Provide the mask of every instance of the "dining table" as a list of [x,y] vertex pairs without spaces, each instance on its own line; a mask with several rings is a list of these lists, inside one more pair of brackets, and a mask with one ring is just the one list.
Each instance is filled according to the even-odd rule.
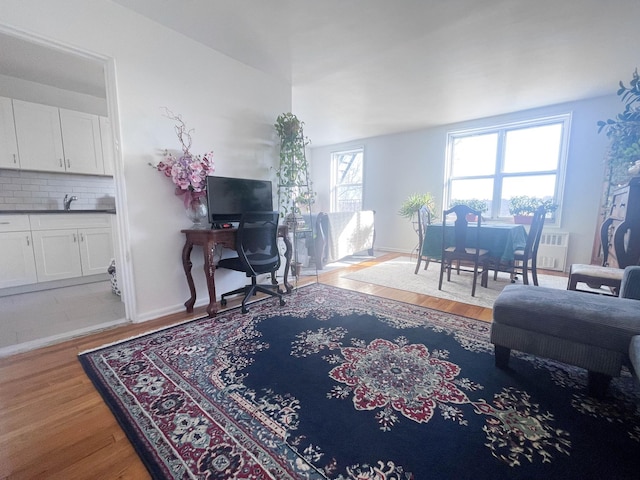
[[[525,247],[527,238],[527,232],[524,226],[519,224],[486,222],[481,224],[478,242],[479,248],[488,250],[492,265],[506,267],[506,272],[513,265],[514,251]],[[422,255],[439,262],[442,254],[443,228],[441,223],[434,223],[427,226],[421,251]],[[475,230],[478,226],[469,224],[467,235],[467,247],[475,247]],[[454,245],[454,225],[446,225],[445,236],[445,244]]]

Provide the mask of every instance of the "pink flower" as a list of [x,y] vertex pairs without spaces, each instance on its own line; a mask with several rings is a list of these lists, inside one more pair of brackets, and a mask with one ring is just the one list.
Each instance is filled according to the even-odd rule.
[[156,169],[169,177],[176,186],[176,195],[184,195],[185,206],[191,203],[192,199],[206,194],[206,177],[213,174],[215,170],[213,159],[213,152],[209,151],[202,156],[198,155],[193,155],[189,152],[191,145],[191,130],[187,130],[186,126],[180,115],[176,115],[165,108],[167,117],[176,121],[176,132],[182,146],[183,155],[177,158],[172,154],[165,150],[164,159],[155,166]]

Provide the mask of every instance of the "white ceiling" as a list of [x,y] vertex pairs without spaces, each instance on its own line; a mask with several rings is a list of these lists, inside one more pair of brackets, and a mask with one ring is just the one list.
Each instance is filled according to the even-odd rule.
[[[428,127],[614,93],[620,80],[627,82],[640,62],[638,35],[640,0],[255,0],[113,0],[122,5],[251,66],[291,82],[293,111],[305,124],[305,132],[315,146]],[[62,60],[56,74],[62,77],[74,68]],[[0,51],[0,75],[8,64],[4,44]],[[86,93],[97,87],[86,86]]]

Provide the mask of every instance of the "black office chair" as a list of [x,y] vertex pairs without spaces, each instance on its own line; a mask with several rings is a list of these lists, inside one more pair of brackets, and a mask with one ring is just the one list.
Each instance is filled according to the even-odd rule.
[[523,284],[528,285],[528,277],[529,263],[534,286],[538,286],[537,267],[537,254],[545,219],[546,213],[545,207],[541,205],[534,213],[530,229],[527,236],[527,240],[524,249],[518,249],[514,251],[514,264],[513,275],[522,274]]
[[419,270],[422,260],[426,262],[423,270],[427,270],[430,260],[430,258],[422,254],[422,250],[427,227],[431,224],[431,213],[427,206],[423,205],[418,211],[417,220],[418,225],[417,230],[419,238],[417,249],[418,258],[414,273],[417,274]]
[[237,231],[236,250],[238,256],[218,261],[217,268],[224,268],[244,272],[251,278],[251,284],[222,295],[220,302],[223,307],[227,302],[226,297],[238,294],[245,294],[242,303],[242,313],[247,313],[246,302],[258,292],[278,297],[282,307],[285,303],[277,283],[257,285],[257,276],[266,273],[272,274],[280,268],[280,255],[277,244],[278,222],[279,212],[247,212],[242,215]]
[[[452,263],[457,262],[457,271],[473,272],[472,296],[475,296],[477,277],[481,274],[481,285],[487,288],[488,278],[489,250],[479,248],[479,243],[481,223],[481,211],[475,210],[465,205],[457,205],[443,212],[442,230],[443,234],[440,275],[438,289],[442,291],[442,282],[445,269],[447,270],[447,280],[450,281]],[[446,222],[449,214],[456,214],[456,219],[454,225],[454,244],[448,244]],[[476,217],[476,228],[472,229],[468,227],[467,215]],[[461,268],[463,264],[466,268]]]

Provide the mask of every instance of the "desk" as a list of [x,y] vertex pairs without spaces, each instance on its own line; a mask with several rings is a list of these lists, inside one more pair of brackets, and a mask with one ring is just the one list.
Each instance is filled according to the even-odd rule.
[[[521,225],[512,224],[484,223],[480,226],[479,248],[487,249],[492,260],[496,261],[501,264],[510,265],[513,261],[514,257],[513,253],[515,249],[524,249],[526,242],[527,234],[525,228]],[[439,261],[442,251],[442,224],[431,224],[427,226],[422,248],[422,255]],[[446,241],[450,244],[454,244],[454,225],[446,225]],[[475,231],[468,231],[468,240],[475,240]],[[478,228],[470,224],[469,229]],[[469,243],[469,247],[475,246]]]
[[[202,246],[204,258],[204,269],[209,296],[209,304],[206,311],[211,316],[215,316],[217,312],[216,294],[214,277],[216,266],[214,260],[214,250],[217,245],[235,250],[236,237],[237,229],[192,229],[180,230],[187,237],[182,253],[182,261],[191,296],[184,304],[188,313],[192,312],[196,299],[196,291],[191,272],[192,264],[190,257],[194,245]],[[288,282],[288,275],[292,252],[292,247],[288,235],[288,225],[278,225],[278,237],[283,238],[286,248],[284,255],[286,259],[283,282],[287,292],[291,292],[293,288]],[[274,272],[272,278],[272,283],[277,284]]]

